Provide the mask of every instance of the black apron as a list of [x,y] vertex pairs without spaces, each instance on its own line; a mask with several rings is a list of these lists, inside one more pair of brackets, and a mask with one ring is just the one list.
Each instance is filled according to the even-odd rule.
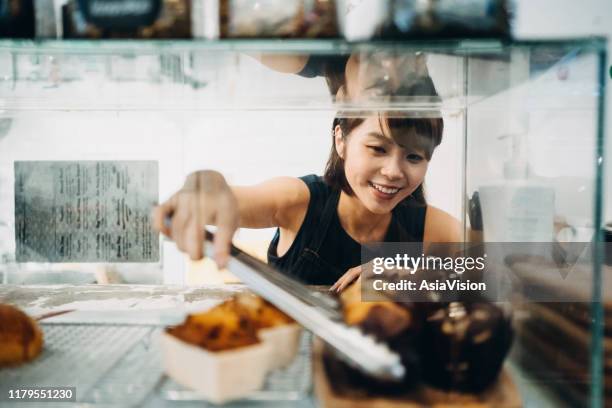
[[[353,240],[341,226],[337,212],[340,192],[326,185],[319,176],[311,175],[300,178],[308,185],[311,196],[308,210],[300,230],[288,251],[281,257],[277,257],[277,248],[280,237],[279,229],[271,242],[268,251],[268,263],[282,272],[306,284],[317,285],[332,285],[351,268],[362,264],[361,244]],[[400,204],[393,210],[392,219],[385,238],[385,242],[407,242],[422,241],[426,207]]]

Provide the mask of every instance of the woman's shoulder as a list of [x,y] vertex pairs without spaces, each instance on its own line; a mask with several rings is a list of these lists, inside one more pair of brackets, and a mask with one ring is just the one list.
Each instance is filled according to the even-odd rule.
[[332,187],[327,184],[322,177],[315,174],[308,174],[310,175],[303,176],[299,178],[302,182],[306,184],[310,193],[311,201],[316,200],[320,198],[326,198],[333,193]]
[[314,222],[321,217],[326,206],[329,200],[333,198],[336,191],[328,184],[324,180],[322,176],[311,174],[298,178],[307,186],[309,193],[309,197],[307,205],[303,208],[305,221],[308,222]]
[[292,207],[296,206],[305,208],[309,206],[309,203],[315,202],[321,199],[325,200],[333,191],[331,187],[319,176],[314,174],[310,174],[302,177],[277,177],[266,182],[266,186],[269,192],[275,195],[277,200],[284,204],[280,207]]
[[282,199],[281,211],[277,215],[279,221],[279,225],[291,230],[297,231],[305,220],[309,219],[316,218],[318,213],[333,191],[330,186],[326,184],[320,175],[310,174],[299,178],[291,177],[287,177],[277,178],[277,180],[287,186],[292,193]]
[[461,224],[456,218],[443,210],[431,205],[427,205],[426,208],[424,237],[423,240],[427,242],[461,242]]

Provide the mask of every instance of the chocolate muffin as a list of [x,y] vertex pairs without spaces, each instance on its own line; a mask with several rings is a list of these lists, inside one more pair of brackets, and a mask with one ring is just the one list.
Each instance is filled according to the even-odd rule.
[[511,346],[513,334],[510,317],[497,305],[485,302],[451,302],[430,310],[425,322],[422,361],[424,379],[427,383],[443,389],[476,392],[482,391],[497,379],[504,360]]

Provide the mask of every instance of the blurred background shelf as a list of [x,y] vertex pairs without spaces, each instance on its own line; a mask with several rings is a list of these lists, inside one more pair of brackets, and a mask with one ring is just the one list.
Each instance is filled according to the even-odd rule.
[[[590,80],[593,76],[564,80],[560,88],[550,87],[550,79],[543,74],[552,70],[559,76],[579,65],[589,64],[606,49],[606,41],[599,37],[549,41],[448,40],[440,41],[378,41],[354,43],[338,40],[229,40],[209,41],[75,40],[55,41],[0,40],[0,108],[6,111],[85,110],[137,111],[158,110],[189,112],[205,111],[216,112],[249,110],[258,111],[267,110],[344,111],[348,114],[364,111],[428,112],[441,111],[456,114],[462,110],[498,95],[495,109],[509,108],[504,91],[516,88],[523,81],[540,84],[538,88],[529,87],[529,109],[568,109],[567,103],[559,107],[560,98],[578,109],[584,106],[585,99],[594,97],[599,91]],[[419,95],[399,95],[393,100],[371,96],[353,105],[338,103],[322,90],[323,78],[314,86],[308,79],[275,72],[262,66],[253,58],[262,55],[309,55],[321,58],[355,54],[370,55],[374,53],[395,57],[419,54],[427,55],[430,71],[441,99],[435,100]],[[529,58],[528,75],[519,79],[511,72],[523,58]]]

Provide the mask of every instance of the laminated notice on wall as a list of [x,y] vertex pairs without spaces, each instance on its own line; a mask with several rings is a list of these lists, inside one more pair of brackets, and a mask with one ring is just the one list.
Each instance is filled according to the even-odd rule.
[[153,161],[17,161],[15,165],[15,225],[16,257],[18,262],[155,262],[159,260],[158,235],[152,229],[150,219],[151,209],[158,201],[158,164]]

